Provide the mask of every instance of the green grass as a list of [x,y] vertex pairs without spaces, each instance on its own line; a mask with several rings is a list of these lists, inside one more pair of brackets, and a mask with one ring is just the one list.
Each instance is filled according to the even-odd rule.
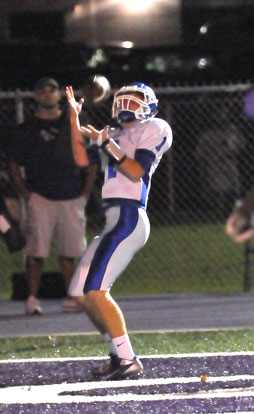
[[[166,354],[208,352],[213,352],[254,351],[254,329],[247,330],[213,331],[159,333],[137,334],[130,334],[130,338],[134,349],[137,354]],[[2,338],[0,342],[0,360],[7,359],[52,357],[71,357],[102,356],[107,355],[107,349],[99,335],[82,335],[78,336],[54,336],[40,337],[18,338]]]
[[[243,245],[239,245],[233,242],[224,232],[224,224],[186,224],[182,225],[168,225],[156,227],[152,227],[150,237],[145,247],[137,253],[126,270],[113,286],[112,293],[118,295],[141,294],[182,293],[230,293],[243,291]],[[0,240],[1,257],[0,282],[0,298],[9,298],[11,294],[11,274],[20,270],[21,262],[19,253],[10,254]],[[52,245],[50,257],[45,261],[45,270],[58,270],[58,262],[56,248]],[[89,232],[89,239],[93,234]]]
[[141,293],[145,294],[176,293],[230,293],[243,291],[243,245],[236,244],[224,233],[224,225],[194,224],[192,225],[175,225],[152,228],[151,234],[146,246],[136,255],[122,276],[113,287],[113,293],[120,294],[124,291],[128,294]]

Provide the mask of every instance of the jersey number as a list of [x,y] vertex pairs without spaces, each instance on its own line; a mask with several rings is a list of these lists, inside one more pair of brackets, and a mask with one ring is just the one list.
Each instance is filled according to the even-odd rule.
[[109,167],[108,165],[108,179],[110,179],[116,177],[117,172],[114,168],[114,167],[110,165]]
[[[114,168],[114,166],[110,165],[108,167],[108,179],[110,179],[116,177],[117,172]],[[119,140],[115,140],[115,141],[119,146]]]

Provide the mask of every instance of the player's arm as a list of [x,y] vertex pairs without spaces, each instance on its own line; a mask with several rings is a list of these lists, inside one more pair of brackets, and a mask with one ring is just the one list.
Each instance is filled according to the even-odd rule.
[[111,138],[105,138],[102,143],[101,148],[109,157],[113,163],[117,166],[119,170],[131,180],[133,181],[137,181],[144,176],[145,170],[139,161],[131,158],[127,156],[116,142]]
[[145,170],[141,164],[138,160],[129,158],[122,150],[116,142],[112,138],[108,138],[108,126],[105,126],[103,130],[101,131],[96,130],[93,126],[89,125],[80,128],[83,134],[88,137],[104,151],[108,155],[111,160],[119,169],[123,173],[129,178],[134,181],[137,181],[144,176]]
[[254,236],[254,231],[253,224],[251,218],[254,211],[254,187],[252,187],[246,195],[244,199],[237,202],[232,212],[226,222],[226,233],[233,238],[234,241],[239,242],[243,242],[248,240]]
[[79,115],[83,102],[83,98],[78,102],[75,100],[73,90],[71,86],[66,86],[66,96],[68,101],[70,113],[71,138],[72,145],[72,149],[75,162],[79,167],[85,167],[89,165],[89,159],[84,144],[82,135],[80,130]]
[[137,181],[144,176],[145,172],[144,168],[141,165],[137,160],[134,160],[128,157],[126,157],[119,166],[119,169],[129,178],[133,181]]
[[8,163],[8,170],[10,174],[11,179],[13,183],[14,187],[21,196],[23,196],[26,201],[28,201],[31,195],[31,191],[27,188],[26,183],[22,175],[21,170],[19,165],[16,161],[12,160],[11,159]]
[[[123,155],[123,160],[124,161],[120,162],[119,169],[132,180],[134,181],[138,180],[143,177],[145,173],[149,171],[155,159],[155,158],[160,159],[164,152],[170,148],[172,144],[172,132],[170,126],[160,119],[159,124],[157,120],[155,125],[153,123],[153,128],[149,130],[149,134],[145,133],[139,141],[139,146],[136,150],[134,160]],[[121,154],[121,148],[120,151]]]
[[94,164],[89,167],[89,171],[85,181],[85,184],[82,193],[88,203],[88,201],[93,187],[96,179],[98,168],[99,167],[95,164]]

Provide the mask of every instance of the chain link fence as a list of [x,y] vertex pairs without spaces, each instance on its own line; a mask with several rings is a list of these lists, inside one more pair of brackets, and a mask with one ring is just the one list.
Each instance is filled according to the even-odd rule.
[[[151,222],[151,234],[146,246],[136,255],[122,277],[118,280],[113,288],[113,293],[120,294],[206,293],[228,293],[252,290],[252,266],[250,260],[252,252],[251,244],[239,245],[230,240],[224,231],[225,221],[236,199],[241,198],[253,183],[254,171],[253,155],[254,145],[254,94],[249,83],[225,86],[179,87],[154,88],[159,100],[159,116],[167,120],[172,126],[174,139],[172,150],[165,154],[153,178],[148,211]],[[34,110],[33,93],[17,91],[0,94],[1,107],[0,112],[0,126],[12,126],[26,119]],[[88,225],[87,230],[89,238],[93,237],[101,228],[103,221],[100,208],[100,190],[103,178],[99,174],[87,210]],[[92,124],[100,128],[110,121],[112,97],[105,104],[86,108],[86,116]],[[3,245],[2,266],[0,279],[9,278],[22,264],[17,254],[9,254]],[[52,250],[47,266],[52,270],[57,267],[57,252],[53,245]]]

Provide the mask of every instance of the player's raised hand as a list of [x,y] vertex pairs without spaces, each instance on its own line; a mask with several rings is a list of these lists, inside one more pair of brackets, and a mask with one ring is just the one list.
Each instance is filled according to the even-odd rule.
[[82,97],[78,102],[75,98],[72,86],[67,86],[66,89],[66,95],[68,102],[71,116],[76,118],[80,114],[84,100]]

